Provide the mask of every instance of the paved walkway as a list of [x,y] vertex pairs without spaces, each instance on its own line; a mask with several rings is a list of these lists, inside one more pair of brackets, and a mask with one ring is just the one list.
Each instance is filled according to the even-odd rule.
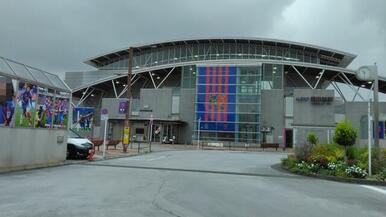
[[[118,145],[116,149],[110,147],[106,152],[106,158],[108,159],[120,157],[130,156],[142,154],[149,153],[150,149],[150,145],[147,143],[142,143],[139,145],[136,143],[128,147],[127,151],[125,154],[121,145]],[[204,150],[232,151],[255,152],[265,152],[288,153],[292,153],[293,149],[288,149],[284,150],[280,148],[277,150],[273,148],[268,148],[264,149],[251,147],[214,147],[204,146]],[[175,145],[169,144],[165,144],[153,143],[151,146],[151,151],[154,152],[164,151],[187,150],[202,150],[202,147],[198,148],[198,147],[194,145],[190,145],[176,144]],[[96,151],[95,160],[101,160],[103,155],[103,150],[102,152],[103,147],[101,146],[99,151]],[[139,151],[138,149],[139,146]]]

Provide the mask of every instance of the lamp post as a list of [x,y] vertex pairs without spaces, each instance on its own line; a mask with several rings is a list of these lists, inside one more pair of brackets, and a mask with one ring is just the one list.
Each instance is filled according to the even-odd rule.
[[129,49],[128,65],[127,84],[127,108],[125,118],[124,137],[123,148],[123,152],[127,152],[127,148],[129,143],[130,137],[130,125],[129,118],[130,114],[131,94],[131,79],[133,63],[133,49],[131,46]]
[[371,120],[371,100],[369,97],[368,106],[368,172],[370,177],[372,175],[371,164],[371,143],[372,137],[370,136],[372,131]]
[[199,118],[198,121],[198,132],[197,145],[197,149],[199,149],[200,145],[200,128],[201,118]]
[[375,77],[374,80],[374,100],[373,104],[374,108],[373,107],[374,125],[375,125],[374,128],[376,129],[374,139],[374,145],[377,149],[378,148],[380,147],[379,142],[379,107],[378,90],[379,92],[378,75],[376,63],[373,68],[374,72],[373,72]]
[[150,127],[149,132],[149,152],[151,152],[152,139],[153,135],[153,124],[154,118],[152,114],[151,114],[149,122]]
[[[374,98],[373,107],[373,120],[374,126],[372,130],[371,117],[371,101],[370,94],[371,92],[369,94],[368,109],[368,172],[370,177],[372,174],[371,163],[371,156],[372,152],[371,148],[372,144],[372,133],[374,133],[374,147],[379,148],[379,113],[378,86],[378,76],[377,67],[375,63],[373,66],[363,66],[358,69],[356,73],[356,76],[358,80],[367,81],[371,83],[371,81],[374,82],[373,96]],[[371,91],[371,87],[370,90]]]

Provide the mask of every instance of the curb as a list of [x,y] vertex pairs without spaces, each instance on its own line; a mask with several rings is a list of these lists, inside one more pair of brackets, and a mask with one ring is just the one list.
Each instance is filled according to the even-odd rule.
[[294,174],[306,177],[316,178],[324,180],[339,182],[343,183],[356,184],[364,185],[381,186],[386,186],[386,182],[384,181],[370,180],[363,179],[347,178],[333,176],[329,176],[317,174],[305,174],[295,173],[291,172],[288,168],[285,167],[280,164],[275,164],[270,167],[279,171],[287,173]]

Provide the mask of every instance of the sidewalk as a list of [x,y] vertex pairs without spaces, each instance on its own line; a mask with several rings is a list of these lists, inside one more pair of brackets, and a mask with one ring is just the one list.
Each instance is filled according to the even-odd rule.
[[[281,147],[276,150],[275,148],[266,148],[264,149],[256,147],[220,147],[206,146],[198,148],[196,145],[173,144],[168,144],[152,143],[151,148],[151,152],[167,151],[180,150],[208,150],[231,151],[256,152],[274,152],[289,153],[293,153],[293,148],[286,148],[284,151]],[[123,152],[122,145],[117,145],[117,149],[109,148],[111,149],[106,150],[106,159],[109,159],[123,157],[139,155],[149,153],[150,151],[149,143],[140,143],[138,151],[138,143],[132,143],[128,148],[126,153]],[[103,146],[101,146],[99,151],[97,150],[95,151],[94,160],[103,160]]]

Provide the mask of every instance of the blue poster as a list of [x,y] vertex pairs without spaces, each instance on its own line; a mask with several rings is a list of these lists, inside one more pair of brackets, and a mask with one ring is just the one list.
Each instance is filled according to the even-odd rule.
[[78,107],[73,109],[73,124],[72,128],[73,130],[82,131],[91,131],[93,123],[94,111],[95,111],[94,108],[88,107]]
[[[381,121],[379,123],[378,121],[378,126],[377,130],[378,130],[379,139],[384,139],[385,133],[385,122]],[[373,128],[374,129],[373,134],[373,139],[375,136],[376,129],[374,127],[375,127],[374,124],[375,125],[373,121]]]
[[379,122],[378,127],[379,139],[384,139],[384,130],[385,126],[384,128],[384,122],[382,121],[383,122]]

